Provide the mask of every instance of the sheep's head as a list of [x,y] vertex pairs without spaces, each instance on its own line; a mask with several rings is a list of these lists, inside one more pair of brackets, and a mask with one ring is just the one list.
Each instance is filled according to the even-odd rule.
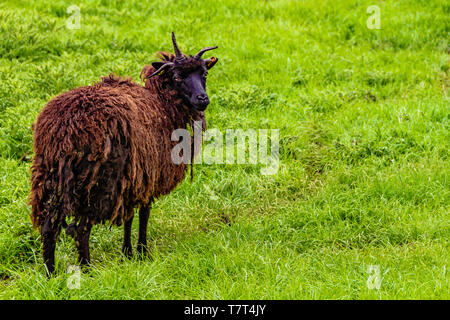
[[203,53],[217,48],[217,46],[213,47],[207,47],[201,50],[194,56],[187,57],[186,55],[183,55],[177,45],[174,33],[172,31],[172,40],[175,52],[175,56],[161,53],[162,60],[151,64],[157,70],[146,77],[148,79],[157,75],[170,81],[172,86],[189,106],[198,111],[204,111],[209,103],[209,98],[206,92],[206,80],[208,71],[217,63],[218,59],[214,57],[207,59],[202,59]]

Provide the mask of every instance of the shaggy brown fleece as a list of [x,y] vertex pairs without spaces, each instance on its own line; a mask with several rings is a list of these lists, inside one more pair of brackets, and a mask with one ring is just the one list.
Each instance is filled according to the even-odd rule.
[[[74,223],[80,222],[91,224],[102,223],[109,220],[113,224],[119,225],[133,217],[133,207],[149,206],[154,198],[167,194],[184,179],[186,164],[175,165],[171,159],[171,151],[178,142],[171,142],[171,134],[175,129],[185,128],[195,120],[205,121],[203,112],[191,111],[163,79],[158,76],[146,80],[145,87],[135,84],[129,79],[110,75],[95,85],[77,88],[57,96],[48,103],[39,115],[34,125],[34,156],[32,168],[32,185],[30,199],[32,208],[31,217],[34,227],[42,226],[44,222],[51,223],[51,229],[55,229],[55,225],[66,225],[66,217],[75,217]],[[151,66],[144,66],[141,75],[143,79],[156,70]],[[173,55],[161,53],[163,59],[173,60]]]

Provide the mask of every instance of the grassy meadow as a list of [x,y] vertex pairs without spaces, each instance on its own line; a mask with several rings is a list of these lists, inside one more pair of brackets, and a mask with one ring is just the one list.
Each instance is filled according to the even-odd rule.
[[[36,1],[2,0],[0,4],[0,299],[449,299],[450,186],[449,182],[450,114],[448,91],[450,83],[450,5],[446,0],[388,1],[240,1],[236,0],[206,1],[79,0],[72,2],[43,0]],[[154,61],[157,50],[172,50],[170,32],[174,30],[181,50],[192,55],[205,46],[219,45],[212,54],[220,59],[207,78],[211,103],[206,112],[209,129],[279,129],[280,161],[276,175],[261,175],[261,165],[197,164],[193,183],[187,178],[173,193],[155,202],[149,218],[150,259],[123,259],[121,252],[123,229],[106,225],[94,226],[91,237],[92,270],[82,273],[78,290],[67,285],[73,274],[67,268],[76,264],[77,254],[73,239],[62,232],[56,250],[57,276],[47,281],[41,255],[40,233],[31,226],[27,201],[30,188],[30,160],[33,155],[31,126],[45,103],[57,94],[76,87],[92,84],[109,73],[133,77],[138,84],[141,67]],[[71,13],[66,12],[71,3],[81,8],[79,29],[69,29]],[[376,4],[380,11],[380,29],[367,28],[371,15],[366,8]],[[132,238],[135,250],[138,224],[135,218]]]

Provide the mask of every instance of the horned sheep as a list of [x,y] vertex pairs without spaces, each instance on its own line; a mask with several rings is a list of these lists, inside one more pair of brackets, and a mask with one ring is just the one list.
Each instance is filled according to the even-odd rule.
[[176,142],[172,141],[171,134],[174,130],[187,127],[200,120],[206,126],[204,112],[210,101],[206,92],[206,78],[208,70],[218,62],[217,58],[202,59],[203,53],[218,47],[206,47],[193,56],[182,55],[172,32],[172,38],[175,54],[160,52],[161,60],[144,67],[140,75],[146,86],[137,85],[130,79],[109,75],[94,85],[77,88],[59,95],[47,103],[33,125],[34,133],[34,155],[32,169],[30,203],[32,208],[31,217],[34,227],[40,229],[43,246],[43,256],[49,276],[55,270],[55,246],[62,227],[66,227],[66,232],[74,237],[79,256],[78,260],[81,265],[90,264],[89,239],[92,226],[109,221],[113,225],[124,225],[123,253],[128,256],[132,255],[131,240],[131,229],[135,208],[139,208],[139,223],[138,252],[145,252],[147,244],[147,226],[151,204],[158,197],[168,194],[184,179],[187,168],[185,163],[176,164],[171,159],[171,152]]

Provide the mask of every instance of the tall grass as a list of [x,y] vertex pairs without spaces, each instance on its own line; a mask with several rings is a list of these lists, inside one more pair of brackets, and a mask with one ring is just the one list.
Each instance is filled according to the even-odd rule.
[[[68,5],[63,1],[1,1],[0,6],[0,298],[9,299],[407,299],[449,299],[448,257],[449,253],[449,97],[449,4],[445,1],[214,1],[77,1],[81,14],[80,29],[69,30],[66,26]],[[57,246],[57,276],[47,281],[44,273],[39,232],[32,229],[27,202],[32,152],[31,124],[49,99],[61,92],[98,81],[100,76],[114,73],[138,78],[142,67],[156,59],[153,54],[159,50],[171,50],[170,33],[173,29],[183,51],[193,53],[205,46],[219,44],[219,62],[210,73],[208,82],[211,104],[207,109],[208,127],[221,129],[280,129],[280,167],[277,175],[265,176],[253,165],[196,165],[194,182],[184,181],[172,194],[155,202],[149,224],[151,258],[124,260],[120,253],[123,230],[96,225],[91,236],[92,269],[81,275],[80,289],[69,289],[67,268],[77,263],[73,240],[62,234]],[[375,4],[381,9],[381,29],[368,29],[366,8]],[[368,285],[370,266],[378,266],[379,290]],[[138,227],[134,225],[134,244]]]

